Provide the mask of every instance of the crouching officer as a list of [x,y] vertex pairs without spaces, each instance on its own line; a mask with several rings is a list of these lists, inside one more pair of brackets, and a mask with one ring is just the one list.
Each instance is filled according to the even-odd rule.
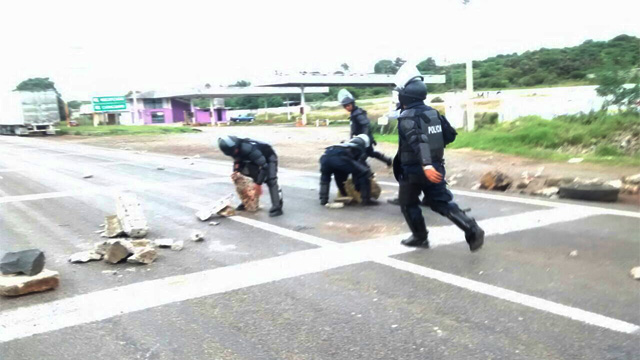
[[351,173],[355,187],[361,194],[363,205],[372,205],[377,203],[371,199],[371,191],[370,180],[373,174],[366,163],[367,156],[366,151],[370,145],[368,135],[362,134],[353,138],[347,143],[343,143],[327,147],[320,160],[321,179],[319,196],[321,205],[327,204],[329,199],[330,182],[333,175],[341,196],[348,196],[343,185]]
[[[269,216],[273,217],[282,215],[283,200],[282,193],[277,181],[277,165],[278,161],[276,153],[270,145],[254,140],[246,138],[239,138],[235,136],[224,136],[218,139],[218,145],[220,149],[225,155],[233,157],[234,161],[233,170],[251,178],[258,185],[262,185],[265,181],[268,185],[272,206],[269,212]],[[237,210],[244,210],[241,204]]]
[[[471,251],[476,251],[482,247],[484,240],[484,232],[473,218],[468,217],[453,200],[453,194],[447,189],[445,180],[444,153],[445,140],[443,134],[443,122],[447,122],[442,120],[438,112],[424,103],[427,93],[427,88],[415,66],[399,70],[396,84],[402,111],[398,118],[399,147],[394,163],[394,174],[399,183],[399,197],[401,210],[412,233],[411,237],[402,241],[403,246],[429,247],[428,234],[420,206],[419,195],[424,191],[426,200],[432,210],[449,219],[457,226],[465,232],[465,237]],[[448,125],[446,131],[452,131],[455,139],[455,130]],[[444,135],[451,136],[451,132]]]
[[364,134],[368,136],[370,144],[367,148],[367,155],[385,163],[389,168],[392,164],[392,159],[380,152],[374,150],[373,146],[377,144],[374,139],[370,127],[370,121],[367,115],[366,111],[356,106],[354,97],[348,90],[342,89],[338,94],[338,100],[341,104],[350,114],[350,138],[353,138],[359,135]]

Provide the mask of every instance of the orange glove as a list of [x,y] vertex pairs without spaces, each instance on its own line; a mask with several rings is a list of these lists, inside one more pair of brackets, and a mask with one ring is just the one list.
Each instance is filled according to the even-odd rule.
[[436,170],[432,167],[429,167],[424,169],[424,171],[425,175],[430,182],[435,183],[439,183],[443,180],[442,174],[441,174]]

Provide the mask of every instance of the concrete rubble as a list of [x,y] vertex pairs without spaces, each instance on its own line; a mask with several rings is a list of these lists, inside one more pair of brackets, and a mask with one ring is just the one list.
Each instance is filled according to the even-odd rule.
[[109,263],[115,264],[125,259],[130,255],[134,253],[134,248],[128,241],[124,240],[114,240],[109,242],[104,256],[104,260]]
[[502,172],[497,170],[493,170],[483,175],[480,180],[480,189],[499,191],[505,191],[513,184],[513,179],[506,174]]
[[154,245],[160,248],[170,248],[174,243],[175,242],[174,239],[168,238],[160,238],[162,239],[157,239],[153,240]]
[[230,194],[204,207],[196,213],[196,217],[201,221],[207,221],[213,216],[221,212],[226,211],[227,208],[231,207],[231,199],[233,198],[233,194]]
[[184,247],[184,241],[180,240],[173,243],[170,248],[174,251],[181,251]]
[[203,234],[199,231],[195,231],[191,233],[190,239],[195,242],[199,242],[204,240],[204,234]]
[[556,187],[548,187],[540,190],[535,191],[531,194],[538,196],[547,197],[551,197],[558,194],[560,188]]
[[142,247],[134,249],[134,254],[127,259],[127,263],[141,264],[145,264],[147,265],[153,263],[157,257],[157,252],[155,248],[151,246],[145,246],[147,247]]
[[116,215],[110,215],[105,217],[106,226],[103,234],[108,238],[113,238],[121,236],[124,234],[124,230],[119,219]]
[[37,249],[31,249],[15,252],[7,252],[0,260],[0,272],[4,275],[14,275],[22,274],[30,276],[36,275],[43,270],[45,263],[45,257],[43,252]]
[[136,195],[129,193],[124,193],[117,196],[116,201],[116,214],[120,222],[125,233],[132,238],[143,238],[148,232],[148,226],[146,218],[144,215],[141,204]]
[[237,172],[235,172],[230,176],[236,188],[236,191],[241,201],[245,208],[245,211],[252,212],[256,212],[259,207],[260,193],[256,187],[256,185],[251,178],[245,176]]
[[639,266],[631,269],[630,274],[634,280],[640,280],[640,266]]
[[46,269],[45,269],[32,276],[20,275],[0,276],[0,296],[17,296],[54,289],[59,286],[60,281],[58,272]]
[[340,202],[331,202],[333,203],[328,203],[324,206],[330,209],[337,209],[344,208],[345,204]]
[[104,254],[101,254],[92,250],[88,250],[90,251],[84,251],[73,254],[69,257],[68,261],[72,263],[86,263],[92,261],[98,261],[102,259]]

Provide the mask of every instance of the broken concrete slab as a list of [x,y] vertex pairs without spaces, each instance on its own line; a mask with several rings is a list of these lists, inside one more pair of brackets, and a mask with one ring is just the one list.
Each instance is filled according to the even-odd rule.
[[142,264],[150,264],[154,262],[157,257],[157,252],[155,248],[149,246],[147,247],[139,248],[135,250],[134,254],[127,259],[127,263]]
[[640,280],[640,266],[639,266],[631,269],[630,274],[634,280]]
[[325,204],[325,208],[326,207],[330,209],[337,209],[344,208],[345,204],[344,203],[332,202],[334,203],[329,203]]
[[148,225],[140,202],[135,194],[129,193],[122,193],[117,196],[116,201],[116,213],[124,231],[128,235],[133,238],[141,238],[147,235],[148,231]]
[[0,260],[0,271],[3,275],[22,274],[33,276],[39,273],[43,270],[45,263],[45,257],[43,252],[37,249],[26,250],[6,253]]
[[631,185],[640,185],[640,174],[636,174],[636,175],[629,176],[625,176],[621,179],[623,183]]
[[231,206],[231,199],[233,198],[233,194],[230,194],[204,207],[196,213],[196,215],[200,221],[206,221],[210,219],[213,215],[217,214],[222,210],[226,208]]
[[104,233],[105,237],[109,238],[113,238],[121,236],[124,234],[124,230],[119,219],[117,215],[110,215],[105,217],[106,227]]
[[237,215],[235,209],[231,206],[227,206],[221,210],[218,213],[217,211],[217,215],[224,217],[229,217]]
[[174,243],[175,242],[174,239],[166,238],[163,238],[159,239],[155,239],[153,242],[155,245],[161,248],[170,248]]
[[547,197],[551,197],[557,194],[558,194],[559,188],[557,187],[548,187],[534,192],[531,194],[538,196]]
[[115,264],[125,259],[130,255],[134,253],[134,249],[132,245],[128,241],[124,240],[114,240],[109,242],[104,258],[105,261],[110,263]]
[[492,190],[497,191],[505,191],[512,185],[513,181],[511,177],[506,174],[502,172],[497,170],[493,170],[484,174],[480,180],[480,189]]
[[190,239],[195,242],[199,242],[204,240],[204,234],[203,234],[199,231],[195,231],[191,233]]
[[31,276],[24,275],[0,276],[0,295],[5,296],[18,296],[36,292],[40,292],[56,288],[59,284],[59,272],[45,269],[35,275]]
[[175,242],[171,245],[171,250],[176,251],[181,251],[184,247],[184,241],[180,240]]
[[235,171],[231,176],[231,178],[236,188],[236,191],[241,201],[245,208],[245,211],[252,212],[256,212],[259,207],[260,192],[257,190],[256,185],[252,179],[241,174]]
[[86,263],[92,261],[98,261],[102,259],[104,254],[100,254],[94,251],[90,250],[91,251],[84,251],[73,254],[69,257],[68,261],[72,263]]
[[149,246],[153,247],[154,243],[147,239],[138,239],[136,240],[131,240],[130,243],[134,248],[145,247],[149,247]]

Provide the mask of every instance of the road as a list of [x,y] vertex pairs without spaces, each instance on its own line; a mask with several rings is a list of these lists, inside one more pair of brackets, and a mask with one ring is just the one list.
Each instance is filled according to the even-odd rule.
[[[280,180],[285,194],[285,216],[268,218],[269,198],[260,212],[222,219],[217,227],[195,219],[196,209],[235,190],[228,179],[231,162],[109,149],[30,138],[4,137],[0,139],[0,252],[38,247],[47,254],[47,268],[61,272],[61,286],[54,291],[0,300],[0,357],[4,360],[43,359],[618,359],[640,359],[640,283],[630,278],[629,269],[640,264],[640,213],[633,207],[555,201],[453,189],[460,204],[471,209],[487,233],[485,249],[473,254],[468,251],[461,232],[446,220],[426,210],[432,248],[416,250],[398,244],[407,231],[398,208],[387,204],[365,208],[325,209],[317,201],[318,174],[281,168]],[[101,238],[95,232],[105,216],[115,212],[114,196],[126,190],[140,197],[151,229],[148,238],[186,239],[193,230],[205,231],[204,243],[187,242],[183,251],[162,250],[157,261],[149,266],[103,263],[69,264],[68,255],[89,248]],[[392,196],[398,187],[392,179],[382,177],[383,196]]]

